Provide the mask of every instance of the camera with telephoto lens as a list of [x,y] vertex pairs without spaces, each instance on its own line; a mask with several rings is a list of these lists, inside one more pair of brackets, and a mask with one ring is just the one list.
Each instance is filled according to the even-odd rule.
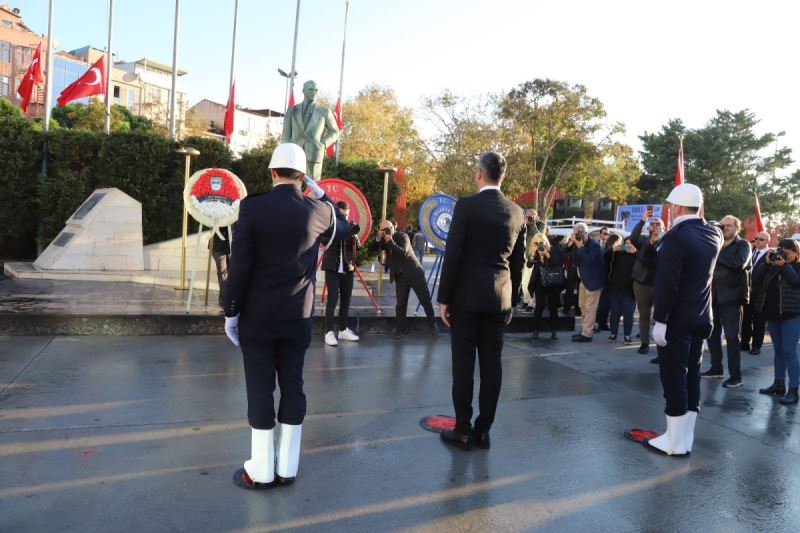
[[526,217],[528,222],[531,223],[535,222],[536,218],[532,216],[528,216]]
[[360,234],[360,226],[357,224],[352,222],[350,230],[351,231],[351,235],[357,235],[359,232]]
[[383,228],[383,230],[382,230],[384,235],[388,235],[387,236],[392,234],[392,232],[391,228]]
[[779,259],[786,261],[786,256],[782,251],[778,250],[773,250],[768,253],[768,259],[772,262],[776,261]]
[[583,240],[583,233],[581,232],[576,232],[574,236],[574,240],[578,242],[582,242]]
[[537,243],[537,247],[538,251],[542,252],[545,251],[545,247],[543,243]]

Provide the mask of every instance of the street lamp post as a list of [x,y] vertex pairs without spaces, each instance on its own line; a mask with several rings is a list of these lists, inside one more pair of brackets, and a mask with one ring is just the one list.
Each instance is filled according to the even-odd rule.
[[[180,286],[175,289],[179,290],[186,290],[186,247],[188,228],[188,212],[184,194],[182,225],[182,240],[181,253],[180,276]],[[175,152],[185,156],[184,187],[184,191],[188,182],[190,174],[191,158],[201,155],[199,151],[190,147],[181,147]]]
[[277,70],[281,76],[286,78],[285,101],[284,110],[287,111],[288,103],[289,85],[290,79],[297,77],[297,73],[298,72],[294,71],[290,74],[279,68]]
[[[379,169],[384,172],[384,176],[383,195],[382,202],[381,221],[387,219],[388,197],[389,174],[392,172],[396,172],[397,169],[389,166],[385,164]],[[377,292],[379,296],[382,294],[382,280],[383,268],[378,268],[378,277]]]

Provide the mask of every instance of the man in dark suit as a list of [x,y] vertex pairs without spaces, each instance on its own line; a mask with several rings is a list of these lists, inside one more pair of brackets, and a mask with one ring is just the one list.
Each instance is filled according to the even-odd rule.
[[660,376],[666,402],[667,431],[660,436],[645,442],[649,447],[669,455],[685,455],[691,451],[694,437],[694,429],[700,405],[700,364],[704,340],[709,338],[712,330],[712,312],[711,287],[716,260],[722,245],[722,234],[717,227],[707,223],[699,214],[703,202],[702,193],[696,185],[682,184],[675,187],[667,198],[673,226],[662,238],[658,246],[656,273],[654,284],[654,326],[653,337],[658,349]]
[[766,321],[763,314],[754,308],[752,302],[753,293],[752,286],[752,280],[757,269],[766,267],[766,256],[769,250],[770,235],[766,232],[759,232],[755,238],[751,261],[751,274],[750,301],[743,307],[743,314],[741,340],[741,349],[747,351],[752,355],[758,355],[760,353],[764,338]]
[[[319,245],[347,237],[349,226],[321,189],[308,177],[305,182],[312,190],[312,198],[302,195],[300,188],[306,166],[305,153],[297,145],[287,143],[276,146],[270,163],[273,185],[272,192],[248,196],[241,204],[238,221],[233,227],[232,252],[224,307],[226,319],[225,332],[234,344],[242,346],[248,404],[248,419],[252,428],[251,457],[234,475],[234,483],[246,489],[262,489],[292,483],[298,470],[302,422],[306,411],[302,372],[305,352],[311,341],[311,319],[314,303],[314,286]],[[273,443],[275,416],[273,394],[275,387],[276,374],[281,393],[277,417],[280,428],[277,446]]]
[[373,252],[383,250],[386,254],[385,264],[389,267],[390,281],[395,282],[396,302],[396,329],[395,338],[400,338],[407,333],[406,318],[409,295],[412,289],[423,307],[429,322],[430,331],[433,336],[438,335],[434,312],[424,270],[414,252],[409,237],[401,231],[396,231],[392,222],[385,220],[380,223],[376,239],[369,243],[368,249]]
[[[481,155],[476,174],[478,194],[460,199],[455,206],[444,255],[438,298],[441,319],[451,328],[451,343],[453,378],[452,394],[456,419],[455,429],[443,431],[441,437],[444,442],[470,451],[474,445],[486,449],[490,447],[489,431],[494,420],[502,379],[501,356],[505,326],[510,322],[513,308],[517,302],[524,263],[526,227],[522,209],[502,194],[500,187],[505,175],[506,161],[501,154],[489,151]],[[472,427],[473,378],[477,350],[480,371],[479,414]]]

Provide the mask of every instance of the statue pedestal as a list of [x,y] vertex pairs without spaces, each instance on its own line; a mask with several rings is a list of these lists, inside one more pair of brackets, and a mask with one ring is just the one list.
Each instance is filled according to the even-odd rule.
[[33,264],[37,269],[50,270],[130,271],[140,271],[144,269],[141,203],[116,188],[97,189],[76,211],[68,220],[65,227],[37,259]]

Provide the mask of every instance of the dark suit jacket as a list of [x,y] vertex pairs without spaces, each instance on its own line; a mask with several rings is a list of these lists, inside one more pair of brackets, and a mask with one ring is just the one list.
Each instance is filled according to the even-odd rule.
[[585,245],[581,248],[574,248],[572,255],[572,261],[574,265],[578,267],[578,273],[583,284],[587,290],[594,291],[602,289],[606,285],[607,271],[607,267],[603,259],[602,249],[599,243],[593,239],[587,238]]
[[654,286],[655,300],[653,317],[655,321],[692,328],[712,325],[711,296],[712,279],[717,257],[723,242],[720,230],[701,219],[689,219],[675,226],[666,233],[661,240],[658,247],[656,274]]
[[424,271],[415,254],[411,245],[411,241],[407,235],[400,231],[395,231],[392,236],[392,240],[387,242],[382,239],[374,239],[368,244],[368,249],[373,252],[380,250],[384,250],[387,254],[386,259],[389,265],[390,271],[390,281],[394,281],[398,275],[424,275]]
[[526,226],[522,209],[516,204],[506,199],[500,190],[488,189],[474,195],[460,199],[456,204],[448,235],[444,256],[437,302],[449,305],[456,310],[472,312],[508,312],[517,302],[524,263]]
[[267,193],[249,196],[241,203],[238,221],[233,226],[232,251],[224,305],[225,315],[231,317],[240,314],[240,330],[243,334],[256,333],[265,321],[309,318],[313,314],[314,291],[319,245],[333,238],[347,237],[348,225],[337,208],[336,234],[332,236],[331,208],[327,196],[320,201],[303,195],[298,188],[291,185],[279,185]]

